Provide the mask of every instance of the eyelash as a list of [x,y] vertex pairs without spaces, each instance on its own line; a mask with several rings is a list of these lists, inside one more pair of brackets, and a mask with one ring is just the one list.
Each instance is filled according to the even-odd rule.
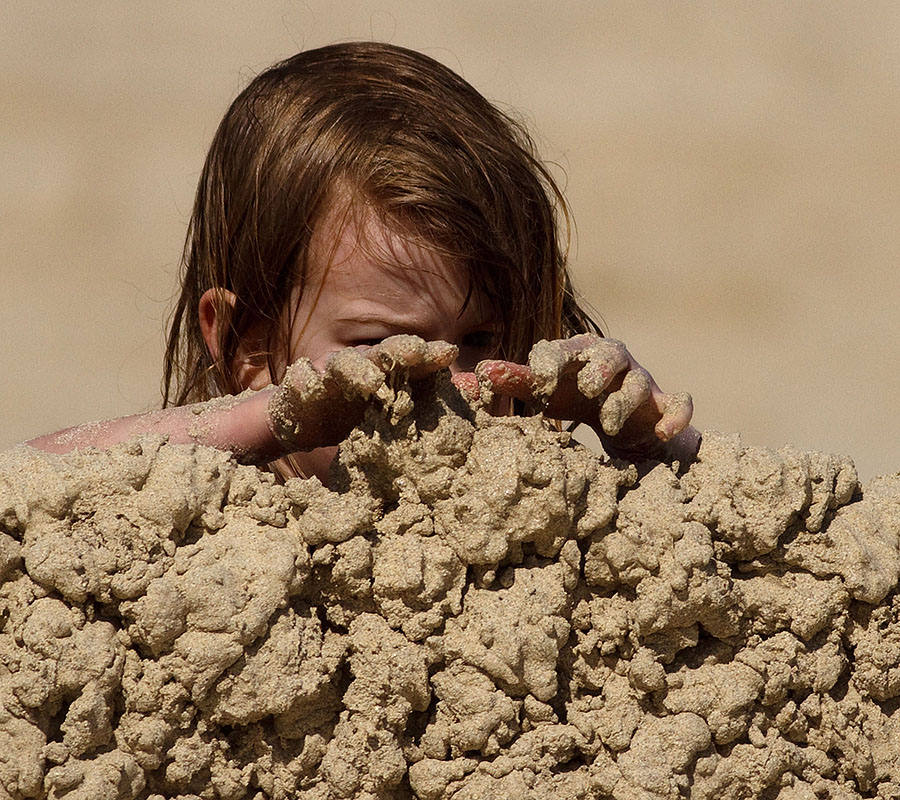
[[466,335],[462,338],[461,347],[469,347],[477,349],[486,349],[494,346],[496,339],[495,331],[487,330],[476,331]]

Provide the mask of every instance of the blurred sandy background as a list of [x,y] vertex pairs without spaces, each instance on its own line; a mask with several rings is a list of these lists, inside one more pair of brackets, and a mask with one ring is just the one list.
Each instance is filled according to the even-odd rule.
[[844,452],[854,456],[863,478],[900,469],[900,334],[896,308],[900,292],[900,5],[893,3],[583,3],[371,0],[242,3],[7,2],[0,5],[0,356],[3,366],[0,447],[68,424],[152,408],[158,404],[164,324],[171,307],[183,235],[205,149],[229,101],[256,71],[298,50],[346,39],[375,38],[417,48],[451,65],[496,103],[520,109],[538,135],[545,158],[557,163],[577,221],[576,278],[614,336],[623,339],[666,389],[693,392],[698,426],[742,432],[747,443]]

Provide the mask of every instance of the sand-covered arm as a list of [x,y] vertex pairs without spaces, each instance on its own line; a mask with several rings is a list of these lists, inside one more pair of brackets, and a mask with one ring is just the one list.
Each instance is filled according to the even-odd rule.
[[622,342],[590,334],[583,334],[564,340],[540,341],[533,347],[526,366],[505,361],[485,361],[478,365],[475,371],[481,386],[497,394],[518,398],[537,406],[549,417],[585,423],[595,429],[609,455],[634,460],[655,459],[686,462],[692,460],[699,448],[701,434],[690,425],[693,412],[692,398],[688,393],[664,393],[649,373],[633,357]]
[[89,447],[104,449],[143,434],[165,434],[172,444],[199,444],[233,452],[242,462],[262,464],[284,455],[283,446],[277,441],[267,423],[268,407],[277,387],[268,387],[259,391],[218,398],[204,402],[159,410],[113,419],[86,423],[35,438],[24,443],[39,450],[60,454]]
[[88,447],[104,449],[142,434],[166,434],[174,444],[197,444],[231,452],[243,463],[264,464],[288,454],[339,444],[362,419],[367,404],[389,394],[388,377],[397,373],[417,380],[450,365],[457,357],[457,348],[445,342],[426,342],[417,336],[393,336],[366,350],[349,348],[332,353],[320,372],[306,357],[292,363],[279,385],[204,402],[76,426],[30,440],[25,444],[47,452],[64,453]]

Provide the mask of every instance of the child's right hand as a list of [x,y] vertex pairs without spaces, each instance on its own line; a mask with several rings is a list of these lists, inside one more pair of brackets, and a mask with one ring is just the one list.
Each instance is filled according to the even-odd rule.
[[287,453],[337,445],[361,421],[367,404],[373,397],[388,398],[390,377],[401,374],[416,381],[451,365],[457,358],[458,348],[443,341],[427,341],[417,336],[396,334],[369,348],[348,348],[334,352],[328,358],[322,371],[318,370],[308,358],[301,358],[290,365],[281,383],[275,388],[267,407],[268,425],[273,435]]

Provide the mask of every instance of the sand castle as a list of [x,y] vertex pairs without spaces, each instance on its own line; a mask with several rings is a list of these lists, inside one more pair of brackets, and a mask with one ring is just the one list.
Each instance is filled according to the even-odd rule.
[[403,414],[372,411],[341,447],[331,490],[312,479],[276,484],[272,477],[216,451],[143,438],[108,450],[51,457],[23,447],[0,456],[0,798],[296,800],[418,798],[422,800],[736,798],[897,798],[900,787],[900,474],[859,486],[852,462],[837,456],[743,447],[738,437],[708,433],[692,465],[628,464],[596,456],[535,418],[492,418],[468,408],[440,376]]

